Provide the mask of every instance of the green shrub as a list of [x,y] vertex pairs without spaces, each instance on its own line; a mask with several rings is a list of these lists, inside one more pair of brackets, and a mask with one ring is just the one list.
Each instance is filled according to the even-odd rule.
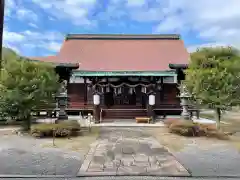
[[170,132],[173,133],[185,136],[199,136],[200,132],[198,131],[200,131],[199,126],[191,121],[178,120],[180,121],[176,122],[173,122],[169,127]]
[[167,127],[169,127],[169,131],[172,133],[184,136],[192,137],[195,136],[199,137],[200,136],[210,137],[219,139],[224,140],[230,139],[229,138],[229,136],[227,134],[220,131],[216,129],[215,125],[211,124],[206,124],[194,123],[193,121],[181,120],[177,120],[175,121],[171,121],[170,125]]
[[179,121],[179,119],[166,119],[163,121],[165,125],[169,128],[171,125],[171,124],[175,123]]
[[60,121],[59,123],[55,124],[37,124],[32,126],[31,129],[31,135],[35,137],[50,137],[54,136],[59,137],[64,137],[76,135],[80,130],[81,129],[80,125],[77,121],[67,120],[65,121]]

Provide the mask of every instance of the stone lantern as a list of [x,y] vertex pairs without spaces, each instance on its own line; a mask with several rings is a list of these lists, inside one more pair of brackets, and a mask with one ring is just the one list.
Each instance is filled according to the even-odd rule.
[[67,106],[68,102],[67,87],[66,89],[67,83],[65,80],[62,83],[62,87],[61,87],[59,95],[56,96],[58,106],[59,110],[58,120],[67,120],[68,118],[66,111]]
[[189,104],[189,100],[191,97],[191,95],[184,84],[182,84],[180,88],[180,96],[179,96],[181,101],[182,111],[181,115],[185,120],[189,120],[191,119],[190,117],[190,113],[188,109]]

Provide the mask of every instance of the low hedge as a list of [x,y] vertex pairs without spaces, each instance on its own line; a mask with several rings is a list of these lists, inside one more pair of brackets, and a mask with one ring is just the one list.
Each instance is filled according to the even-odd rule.
[[169,129],[170,132],[176,134],[184,136],[193,137],[205,136],[206,137],[213,137],[218,139],[225,140],[229,139],[229,136],[223,132],[219,130],[216,129],[215,125],[209,124],[204,124],[196,123],[192,121],[184,120],[182,120],[178,119],[180,120],[176,120],[166,121],[165,123]]
[[52,136],[59,137],[64,137],[77,135],[81,128],[80,124],[76,121],[72,120],[67,120],[63,121],[58,122],[60,123],[54,124],[37,124],[32,126],[31,129],[31,134],[32,136],[41,138],[42,137],[54,137]]

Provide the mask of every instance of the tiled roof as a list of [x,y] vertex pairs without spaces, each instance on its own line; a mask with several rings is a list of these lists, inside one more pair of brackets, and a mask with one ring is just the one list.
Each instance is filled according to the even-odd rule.
[[46,61],[50,62],[50,61],[62,63],[79,63],[79,69],[87,71],[156,71],[169,70],[169,64],[188,64],[189,54],[184,46],[183,42],[178,35],[100,35],[84,34],[86,35],[78,34],[68,35],[65,40],[59,52],[56,56],[42,57],[35,57],[36,60]]

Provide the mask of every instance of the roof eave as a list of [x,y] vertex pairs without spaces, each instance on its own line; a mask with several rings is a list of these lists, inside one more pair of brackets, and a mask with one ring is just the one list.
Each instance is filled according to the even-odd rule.
[[188,68],[188,64],[169,64],[169,68],[172,69],[187,69]]
[[56,66],[54,67],[64,67],[74,69],[78,69],[79,68],[79,64],[77,63],[66,63],[52,62],[48,62],[37,60],[32,59],[28,58],[23,58],[29,61],[38,62],[43,62],[53,64]]
[[178,34],[138,34],[140,35],[132,34],[68,34],[65,39],[66,40],[77,40],[81,39],[96,40],[115,40],[119,39],[124,40],[135,40],[133,39],[140,40],[160,40],[158,39],[165,40],[178,40],[180,39],[180,35]]

